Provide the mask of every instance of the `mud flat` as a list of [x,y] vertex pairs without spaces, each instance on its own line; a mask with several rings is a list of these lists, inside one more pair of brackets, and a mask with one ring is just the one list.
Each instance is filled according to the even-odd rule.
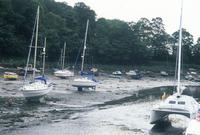
[[[23,83],[22,81],[8,81],[0,80],[0,130],[0,135],[17,135],[19,134],[24,135],[28,134],[31,135],[36,134],[49,135],[58,134],[63,135],[67,134],[72,135],[88,134],[95,135],[103,134],[108,135],[113,135],[117,134],[122,135],[127,134],[146,135],[152,127],[149,123],[149,112],[153,105],[158,102],[159,96],[162,92],[158,89],[163,86],[172,86],[175,84],[172,78],[151,78],[145,77],[140,80],[130,80],[126,78],[117,79],[117,78],[98,77],[99,83],[96,90],[86,90],[82,92],[78,92],[75,87],[70,86],[71,80],[64,80],[51,76],[49,78],[55,85],[53,90],[39,103],[27,103],[22,94],[19,88]],[[198,83],[185,80],[183,80],[185,85],[194,86],[198,86]],[[177,134],[176,130],[170,135]],[[159,88],[157,89],[150,89],[152,88]]]

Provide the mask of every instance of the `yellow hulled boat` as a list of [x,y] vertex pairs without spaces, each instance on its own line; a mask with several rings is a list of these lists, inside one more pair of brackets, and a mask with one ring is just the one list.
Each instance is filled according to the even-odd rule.
[[4,77],[5,80],[17,80],[18,79],[18,75],[16,73],[12,72],[5,72],[3,77]]

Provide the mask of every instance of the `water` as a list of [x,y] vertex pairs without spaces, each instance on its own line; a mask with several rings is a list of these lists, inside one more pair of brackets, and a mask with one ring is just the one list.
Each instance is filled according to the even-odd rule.
[[[127,80],[122,80],[114,79],[116,87],[104,86],[100,85],[101,88],[99,88],[95,91],[90,90],[88,91],[78,92],[73,88],[68,87],[70,82],[63,80],[56,80],[56,85],[53,91],[46,96],[40,103],[28,103],[22,96],[17,87],[20,82],[1,82],[0,113],[0,134],[3,135],[33,135],[37,134],[48,135],[53,135],[57,134],[62,135],[130,135],[182,135],[185,129],[185,124],[179,116],[176,116],[181,120],[165,127],[159,126],[154,126],[149,124],[150,111],[154,104],[158,103],[160,96],[164,91],[170,94],[173,93],[173,87],[161,87],[150,89],[146,89],[138,91],[136,90],[124,90],[129,86],[123,86],[117,84]],[[199,87],[189,87],[185,93],[200,98]],[[114,80],[104,80],[104,84],[109,83]],[[104,90],[97,90],[102,88]]]

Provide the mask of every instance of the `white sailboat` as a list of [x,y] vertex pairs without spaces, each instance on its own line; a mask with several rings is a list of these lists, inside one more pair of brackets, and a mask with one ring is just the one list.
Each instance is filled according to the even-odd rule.
[[[86,76],[82,75],[84,76],[78,77],[80,78],[75,78],[72,83],[72,87],[73,86],[78,88],[78,91],[82,91],[83,88],[91,88],[95,89],[97,84],[97,83],[90,75]],[[82,54],[81,58],[82,56],[81,70],[81,74],[84,74],[84,60],[86,48],[86,44],[88,29],[89,24],[89,20],[87,20],[86,30],[85,34],[84,45]]]
[[73,77],[74,76],[74,72],[73,72],[69,70],[64,68],[65,58],[66,43],[67,42],[64,43],[63,54],[61,50],[61,57],[62,69],[60,70],[55,71],[54,74],[55,76],[61,78],[65,79],[66,78]]
[[[25,98],[27,99],[31,99],[41,97],[48,93],[52,88],[51,82],[50,84],[46,79],[44,75],[45,63],[45,55],[46,43],[46,39],[45,37],[43,52],[43,75],[38,77],[35,77],[36,70],[33,70],[32,80],[27,83],[26,80],[27,73],[27,69],[29,62],[31,52],[31,48],[33,47],[35,49],[34,54],[34,69],[36,69],[37,50],[38,46],[37,47],[38,34],[39,16],[39,6],[38,6],[36,18],[35,24],[34,26],[32,38],[30,47],[27,61],[25,74],[24,79],[24,84],[21,89]],[[35,46],[32,46],[32,45],[33,38],[34,32],[35,30]]]
[[183,115],[191,119],[195,119],[198,112],[199,107],[200,107],[198,103],[193,97],[185,95],[182,95],[183,87],[181,84],[180,80],[181,66],[181,53],[182,35],[182,18],[183,4],[183,0],[182,0],[181,7],[180,25],[179,32],[179,37],[178,48],[179,46],[178,53],[178,66],[177,89],[177,93],[174,94],[170,96],[163,101],[158,105],[155,106],[151,112],[151,116],[150,121],[151,124],[156,124],[160,122],[162,122],[166,120],[170,114],[176,114]]

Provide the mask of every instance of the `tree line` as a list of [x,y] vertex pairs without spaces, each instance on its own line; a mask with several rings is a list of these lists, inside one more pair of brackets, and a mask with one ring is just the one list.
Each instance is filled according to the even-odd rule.
[[[81,2],[74,5],[74,7],[69,6],[66,2],[56,2],[53,0],[0,0],[0,59],[11,58],[19,58],[26,59],[31,38],[36,14],[37,6],[40,5],[39,39],[39,45],[43,46],[43,40],[45,36],[47,39],[47,49],[48,61],[58,61],[60,55],[60,51],[65,41],[66,41],[67,45],[66,53],[68,62],[74,63],[80,49],[83,45],[84,36],[87,18],[90,21],[87,44],[86,59],[88,63],[109,64],[141,64],[153,61],[175,61],[176,57],[177,47],[179,35],[177,30],[171,35],[166,32],[163,20],[159,17],[153,18],[149,20],[146,18],[142,18],[136,22],[127,22],[120,20],[111,20],[103,18],[97,19],[95,11],[85,4]],[[194,42],[193,36],[185,29],[183,29],[183,63],[200,64],[200,38]]]

